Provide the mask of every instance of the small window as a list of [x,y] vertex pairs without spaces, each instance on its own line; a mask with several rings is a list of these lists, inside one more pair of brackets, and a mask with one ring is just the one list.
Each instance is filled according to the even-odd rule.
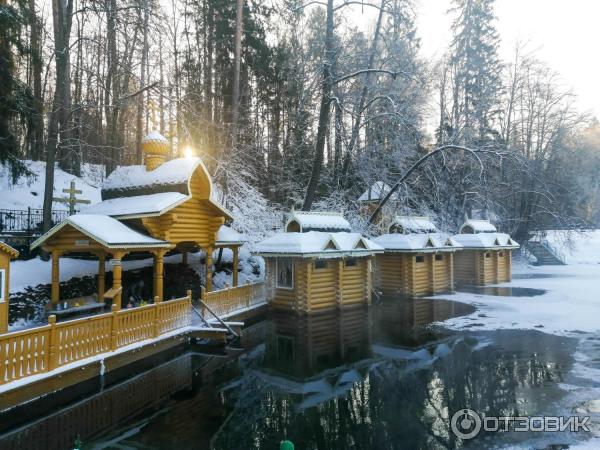
[[324,259],[316,259],[315,262],[314,267],[315,265],[315,269],[324,269],[328,268],[328,261]]
[[425,257],[422,255],[419,255],[415,256],[415,262],[418,263],[423,263],[425,261]]
[[485,258],[491,258],[491,253],[487,252],[485,254]]
[[289,289],[293,289],[294,285],[294,279],[293,272],[294,266],[292,258],[277,258],[276,263],[276,271],[277,275],[276,282],[276,287],[279,288]]
[[357,260],[353,258],[349,259],[346,259],[345,262],[345,266],[348,267],[356,267],[357,265]]
[[504,252],[502,251],[499,252],[499,257],[504,257]]
[[5,275],[5,271],[4,269],[0,269],[0,303],[4,302],[5,300],[4,295],[5,297],[5,286],[6,280]]
[[435,257],[435,261],[443,261],[444,258],[442,254],[436,254]]

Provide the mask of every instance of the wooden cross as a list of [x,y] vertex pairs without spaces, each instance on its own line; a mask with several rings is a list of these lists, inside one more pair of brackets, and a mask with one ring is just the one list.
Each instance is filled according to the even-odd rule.
[[58,202],[65,203],[69,205],[69,214],[71,215],[75,214],[75,207],[77,203],[84,204],[91,204],[90,200],[78,199],[74,196],[77,194],[82,194],[82,190],[77,190],[74,181],[70,181],[70,189],[62,189],[63,193],[69,194],[69,197],[65,198],[59,197],[54,197],[52,201]]

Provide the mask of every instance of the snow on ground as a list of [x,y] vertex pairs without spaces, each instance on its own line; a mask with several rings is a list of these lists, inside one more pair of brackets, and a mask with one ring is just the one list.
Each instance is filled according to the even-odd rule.
[[[0,164],[0,209],[26,209],[30,207],[36,209],[41,209],[43,204],[45,172],[45,162],[24,160],[24,162],[33,175],[32,177],[20,177],[13,186],[9,170],[4,166]],[[77,198],[86,199],[94,203],[101,201],[99,184],[89,184],[100,179],[99,166],[91,165],[84,165],[82,178],[66,173],[57,166],[55,170],[54,197],[67,197],[61,190],[70,188],[70,182],[75,181],[76,189],[83,190],[82,194],[78,194]],[[60,210],[68,210],[68,204],[53,202],[53,209]]]
[[558,266],[534,266],[514,264],[513,274],[552,275],[547,278],[514,279],[511,283],[502,283],[497,286],[521,287],[547,290],[546,294],[530,297],[507,297],[457,292],[453,294],[445,294],[435,297],[472,304],[478,310],[471,315],[448,320],[445,325],[455,329],[468,328],[479,330],[508,329],[536,329],[550,333],[570,336],[583,332],[593,333],[600,330],[600,300],[598,293],[600,286],[600,264],[586,264]]
[[600,230],[587,230],[576,232],[554,231],[547,231],[545,238],[551,246],[559,252],[567,264],[600,264]]
[[455,329],[468,328],[477,330],[510,329],[534,329],[560,335],[572,336],[582,333],[594,333],[600,331],[600,299],[598,295],[600,288],[600,230],[573,233],[557,232],[548,232],[547,237],[551,244],[560,248],[569,264],[562,266],[532,266],[521,260],[515,259],[513,267],[513,275],[529,276],[532,278],[514,278],[512,282],[499,284],[498,286],[530,288],[548,290],[544,295],[528,297],[505,297],[457,292],[453,294],[446,294],[435,297],[469,303],[476,307],[477,311],[468,316],[449,320],[444,324]]

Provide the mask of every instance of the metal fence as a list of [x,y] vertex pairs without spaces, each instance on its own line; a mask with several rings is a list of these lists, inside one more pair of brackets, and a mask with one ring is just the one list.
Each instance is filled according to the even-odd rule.
[[[23,234],[29,236],[41,235],[43,220],[43,209],[28,208],[25,210],[18,210],[0,209],[0,234],[8,235],[13,234]],[[67,210],[52,210],[52,223],[53,225],[66,219],[69,214]]]

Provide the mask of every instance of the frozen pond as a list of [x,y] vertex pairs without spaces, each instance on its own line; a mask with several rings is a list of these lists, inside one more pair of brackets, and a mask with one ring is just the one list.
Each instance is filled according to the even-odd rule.
[[[572,415],[574,403],[587,410],[573,396],[581,386],[588,390],[589,374],[576,370],[583,342],[589,347],[585,354],[600,354],[600,340],[552,335],[535,330],[451,331],[438,323],[453,317],[475,316],[475,320],[486,320],[470,305],[451,301],[420,299],[387,299],[369,309],[360,308],[306,317],[274,312],[245,329],[239,349],[217,356],[198,353],[205,350],[194,345],[167,361],[118,382],[99,384],[96,390],[71,400],[56,413],[41,400],[2,415],[0,449],[38,448],[32,444],[44,442],[44,449],[67,448],[79,437],[88,449],[278,449],[281,439],[291,439],[298,449],[415,449],[492,448],[515,444],[525,448],[556,449],[585,437],[571,433],[483,433],[470,441],[461,441],[450,430],[450,416],[464,408],[502,416],[553,414]],[[588,369],[597,367],[598,358]],[[59,402],[60,392],[52,397]]]

